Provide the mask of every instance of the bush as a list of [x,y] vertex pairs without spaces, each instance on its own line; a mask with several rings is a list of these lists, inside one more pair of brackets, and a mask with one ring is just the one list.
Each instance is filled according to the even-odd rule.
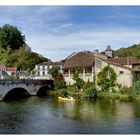
[[91,86],[90,88],[86,89],[84,93],[84,97],[89,98],[96,98],[97,96],[97,91],[95,87],[96,86]]
[[117,76],[113,68],[112,68],[108,65],[109,66],[105,66],[102,70],[103,71],[100,71],[97,75],[97,85],[101,86],[101,87],[103,91],[107,90],[111,87],[114,87],[115,86],[115,82],[117,78]]
[[86,82],[88,83],[84,83],[83,89],[85,90],[91,87],[92,85],[93,87],[93,83],[91,82]]
[[59,91],[59,96],[63,97],[67,97],[68,95],[68,93],[66,89],[63,89]]
[[133,93],[137,95],[140,95],[140,81],[139,80],[135,82],[134,81],[133,88]]
[[55,88],[58,89],[66,88],[66,84],[64,80],[59,80],[61,81],[55,81]]
[[133,91],[131,87],[130,88],[126,87],[120,87],[120,93],[123,94],[133,94]]

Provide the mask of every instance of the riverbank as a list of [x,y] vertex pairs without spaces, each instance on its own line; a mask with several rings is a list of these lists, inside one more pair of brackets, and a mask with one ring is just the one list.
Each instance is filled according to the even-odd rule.
[[[140,101],[140,95],[136,95],[132,93],[133,94],[126,94],[128,93],[124,94],[118,92],[118,93],[100,92],[102,91],[98,92],[97,91],[97,95],[96,99],[103,99],[118,100],[127,102],[134,101]],[[80,92],[81,91],[76,92],[74,91],[70,91],[66,89],[60,89],[56,90],[53,90],[49,91],[49,95],[57,96],[61,96],[59,95],[63,94],[64,90],[69,94],[67,95],[74,97],[74,98],[79,100],[80,99],[85,98],[84,95],[84,91]]]

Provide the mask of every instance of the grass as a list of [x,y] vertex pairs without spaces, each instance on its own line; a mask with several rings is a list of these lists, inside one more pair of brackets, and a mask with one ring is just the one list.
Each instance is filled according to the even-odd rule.
[[[105,99],[118,100],[127,102],[128,101],[140,101],[140,95],[133,94],[133,92],[129,90],[129,92],[126,90],[122,90],[125,92],[120,92],[122,91],[115,93],[117,92],[113,92],[111,93],[107,91],[105,92],[98,91],[97,94],[97,98],[100,99]],[[74,87],[76,86],[69,86],[65,89],[56,89],[51,91],[49,91],[49,95],[60,96],[63,91],[64,90],[68,93],[68,96],[71,96],[75,98],[76,99],[80,99],[85,97],[83,96],[86,90],[82,91],[79,90]]]
[[[98,93],[98,98],[110,99],[117,100],[115,99],[122,101],[131,101],[136,100],[136,97],[130,94],[114,93],[104,92],[100,93]],[[140,96],[138,99],[140,100]]]

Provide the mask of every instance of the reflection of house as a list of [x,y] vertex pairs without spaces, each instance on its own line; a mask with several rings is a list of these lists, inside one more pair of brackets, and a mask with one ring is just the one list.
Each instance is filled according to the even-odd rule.
[[15,67],[10,67],[0,66],[0,79],[12,78],[16,78],[17,70],[17,68]]
[[48,73],[49,71],[49,70],[55,67],[60,67],[61,70],[62,68],[62,62],[56,62],[48,61],[50,62],[46,62],[40,63],[35,65],[35,78],[38,79],[50,79],[53,77]]
[[102,70],[104,66],[108,65],[113,68],[117,75],[117,83],[123,86],[128,86],[129,88],[132,84],[132,81],[133,77],[139,74],[140,70],[140,60],[136,59],[135,57],[121,58],[112,58],[113,56],[113,51],[112,51],[110,46],[108,46],[104,54],[99,53],[97,52],[83,51],[71,54],[70,56],[65,59],[65,62],[62,69],[63,69],[63,73],[65,81],[66,81],[67,85],[71,85],[74,84],[73,75],[74,72],[78,72],[80,77],[86,82],[93,82],[97,79],[94,78],[96,74]]

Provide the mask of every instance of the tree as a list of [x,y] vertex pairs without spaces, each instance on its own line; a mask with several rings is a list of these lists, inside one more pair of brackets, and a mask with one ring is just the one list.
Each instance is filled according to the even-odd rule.
[[61,67],[57,66],[52,68],[51,68],[48,73],[51,74],[54,79],[58,74],[60,69],[60,68]]
[[0,28],[0,47],[5,49],[10,48],[13,50],[18,49],[25,44],[25,36],[23,35],[22,34],[17,28],[17,27],[6,24],[5,26],[4,24],[4,26]]
[[73,74],[73,79],[76,83],[75,84],[77,88],[77,89],[81,89],[83,87],[84,83],[83,78],[82,80],[79,76],[79,73],[77,72]]
[[109,66],[105,66],[102,70],[103,71],[100,71],[97,75],[97,85],[101,86],[101,87],[103,91],[106,90],[111,87],[115,86],[115,83],[117,76],[113,68],[112,68],[108,65]]

